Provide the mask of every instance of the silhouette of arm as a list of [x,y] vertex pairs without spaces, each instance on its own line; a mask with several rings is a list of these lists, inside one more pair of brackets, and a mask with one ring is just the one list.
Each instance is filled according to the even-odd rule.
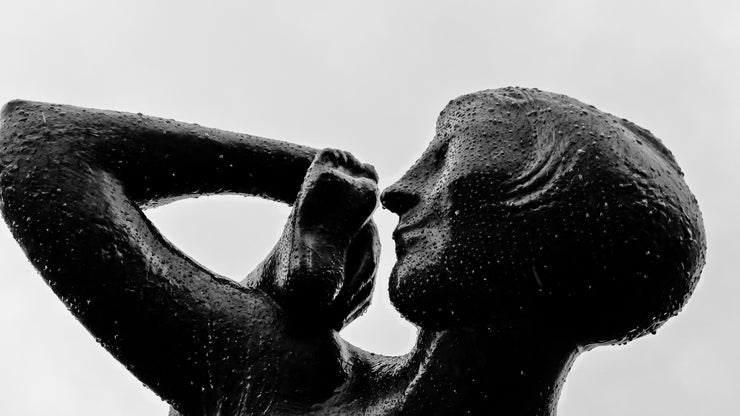
[[294,200],[316,151],[306,147],[139,115],[14,100],[3,108],[0,129],[0,202],[11,231],[50,287],[94,336],[135,375],[184,415],[248,408],[257,413],[270,407],[281,391],[292,389],[279,379],[279,371],[301,361],[295,351],[305,351],[319,367],[336,357],[331,331],[306,341],[287,333],[284,311],[261,289],[249,289],[218,276],[192,261],[167,242],[144,216],[140,209],[195,195],[233,193],[255,195],[289,203]]

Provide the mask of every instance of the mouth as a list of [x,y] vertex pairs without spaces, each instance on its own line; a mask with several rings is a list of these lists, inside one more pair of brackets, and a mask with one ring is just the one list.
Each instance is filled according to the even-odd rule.
[[426,234],[425,230],[431,218],[427,217],[410,223],[407,222],[407,218],[401,217],[396,228],[392,233],[392,237],[395,243],[395,250],[397,258],[398,259],[407,254],[410,248],[414,246],[424,238]]
[[398,227],[393,233],[393,239],[395,242],[395,250],[397,258],[400,258],[408,253],[409,249],[412,247],[424,237],[424,230],[416,227]]

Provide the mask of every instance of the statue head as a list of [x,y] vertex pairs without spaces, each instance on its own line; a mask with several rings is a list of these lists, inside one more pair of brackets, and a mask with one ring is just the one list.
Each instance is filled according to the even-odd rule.
[[509,88],[477,92],[454,100],[440,113],[433,142],[403,177],[383,192],[382,205],[400,216],[394,236],[397,246],[397,261],[390,279],[391,301],[408,320],[423,328],[440,329],[473,324],[526,322],[555,330],[584,347],[625,341],[654,330],[682,308],[694,288],[704,262],[705,240],[700,211],[671,153],[649,131],[566,96],[531,89]]

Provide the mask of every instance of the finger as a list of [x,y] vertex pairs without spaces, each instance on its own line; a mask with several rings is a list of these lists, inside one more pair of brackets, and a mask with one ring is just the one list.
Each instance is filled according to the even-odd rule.
[[345,263],[345,276],[343,286],[348,288],[348,290],[359,287],[374,274],[378,264],[380,249],[380,244],[375,223],[371,219],[363,226],[351,242],[349,246]]
[[345,305],[344,309],[336,309],[330,313],[331,318],[329,321],[333,330],[340,331],[356,319],[366,312],[370,305],[372,300],[372,296],[374,289],[374,282],[363,287],[357,294],[355,298],[358,301]]
[[370,164],[360,162],[352,153],[336,149],[327,148],[319,152],[316,157],[314,163],[330,163],[335,167],[339,168],[344,171],[344,173],[350,176],[367,178],[377,183],[378,179],[378,174],[374,167]]
[[379,179],[378,173],[373,165],[366,163],[362,163],[361,165],[362,175],[368,178],[377,183]]
[[342,299],[338,299],[332,304],[328,310],[329,322],[333,329],[339,331],[365,312],[370,305],[375,284],[374,275],[371,278],[367,279],[364,284],[350,294],[350,292],[346,292],[350,296],[343,295]]
[[364,177],[376,182],[378,181],[378,176],[377,172],[374,167],[370,164],[361,162],[350,153],[348,152],[344,152],[347,160],[346,164],[346,168],[355,176]]
[[337,150],[335,149],[326,148],[318,152],[314,160],[314,163],[319,162],[319,163],[324,162],[328,163],[337,164],[338,162]]
[[345,277],[343,286],[332,303],[331,309],[332,321],[343,326],[349,323],[363,312],[369,304],[374,285],[378,262],[380,246],[374,222],[370,221],[361,230],[352,242],[348,251],[345,267]]

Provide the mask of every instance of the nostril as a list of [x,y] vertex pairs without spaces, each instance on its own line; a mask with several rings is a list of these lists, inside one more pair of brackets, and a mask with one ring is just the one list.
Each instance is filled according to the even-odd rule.
[[403,214],[415,206],[420,200],[419,196],[409,192],[400,190],[397,188],[390,187],[383,191],[380,198],[383,207],[399,215]]

